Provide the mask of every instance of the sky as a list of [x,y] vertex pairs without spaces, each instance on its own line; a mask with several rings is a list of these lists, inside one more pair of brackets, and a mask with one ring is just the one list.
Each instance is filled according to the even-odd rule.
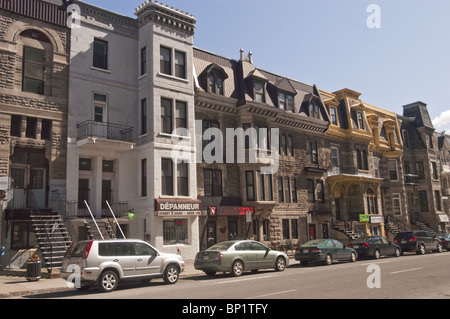
[[[437,132],[450,132],[450,100],[447,96],[450,91],[450,1],[444,0],[164,0],[163,3],[194,15],[197,19],[194,46],[228,58],[239,59],[239,51],[242,47],[247,55],[250,50],[253,55],[253,62],[256,67],[309,84],[316,84],[319,89],[330,92],[348,88],[361,93],[360,99],[375,106],[402,114],[402,106],[418,101],[426,103]],[[89,3],[123,15],[134,17],[135,10],[144,0],[83,0]]]

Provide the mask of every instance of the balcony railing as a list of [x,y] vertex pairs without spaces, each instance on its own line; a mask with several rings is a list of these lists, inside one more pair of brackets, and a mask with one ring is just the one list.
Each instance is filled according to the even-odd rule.
[[105,139],[117,141],[128,142],[133,143],[133,127],[130,127],[118,124],[98,122],[89,120],[77,125],[78,133],[78,140],[80,140],[91,137],[103,138]]

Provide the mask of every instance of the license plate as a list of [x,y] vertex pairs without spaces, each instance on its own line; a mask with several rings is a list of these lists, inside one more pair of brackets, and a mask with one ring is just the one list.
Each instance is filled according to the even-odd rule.
[[305,254],[309,253],[309,251],[310,250],[306,249],[304,250],[303,251],[304,255]]
[[203,260],[205,261],[209,260],[209,256],[207,255],[205,256],[203,256]]
[[354,248],[355,249],[359,248],[359,245],[354,245],[353,249]]
[[408,242],[406,240],[402,240],[401,243],[404,244]]

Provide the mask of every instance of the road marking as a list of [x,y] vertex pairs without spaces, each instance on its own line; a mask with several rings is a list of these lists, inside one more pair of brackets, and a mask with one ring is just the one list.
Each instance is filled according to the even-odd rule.
[[389,273],[391,274],[396,274],[406,272],[414,271],[424,269],[422,268],[413,268],[415,269],[410,269],[399,271]]
[[283,294],[292,293],[290,292],[295,292],[298,290],[296,289],[292,290],[284,291],[268,294],[263,295],[247,298],[244,299],[250,299],[265,298],[271,296],[279,295]]

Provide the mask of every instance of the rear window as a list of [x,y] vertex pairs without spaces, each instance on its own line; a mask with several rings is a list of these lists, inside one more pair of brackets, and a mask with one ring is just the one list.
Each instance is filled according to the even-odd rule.
[[373,243],[373,238],[371,237],[361,237],[359,238],[354,240],[353,243],[362,243],[366,242],[369,243]]
[[313,240],[308,242],[301,246],[304,247],[312,247],[319,246],[324,245],[322,244],[326,241],[322,239],[323,240]]
[[406,232],[402,233],[398,233],[395,237],[397,239],[407,239],[413,236],[413,233],[411,232]]
[[207,249],[208,250],[216,250],[221,251],[226,250],[232,246],[235,242],[229,241],[231,242],[224,242],[216,244]]
[[90,241],[85,241],[83,242],[79,242],[73,243],[73,244],[69,249],[67,253],[67,256],[70,257],[82,257],[87,245]]

